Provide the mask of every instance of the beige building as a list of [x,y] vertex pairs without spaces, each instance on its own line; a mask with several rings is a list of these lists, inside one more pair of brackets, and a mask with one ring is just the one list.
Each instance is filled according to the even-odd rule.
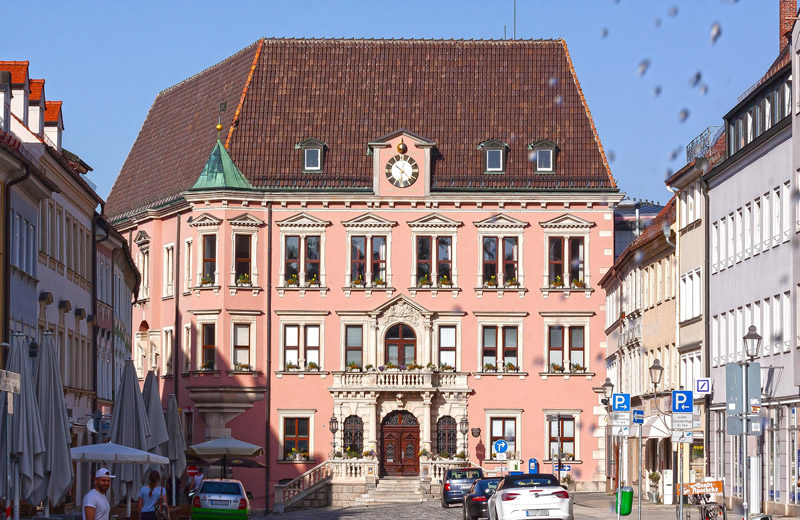
[[[675,297],[677,286],[675,246],[674,242],[676,202],[674,197],[656,217],[653,222],[619,257],[610,271],[605,274],[600,283],[606,294],[606,332],[608,339],[607,375],[614,385],[614,393],[630,393],[632,409],[644,411],[644,425],[631,427],[626,441],[619,442],[620,437],[609,427],[606,433],[612,437],[608,443],[610,466],[607,470],[607,475],[618,475],[619,469],[613,461],[622,460],[621,477],[623,484],[638,487],[638,460],[642,461],[643,490],[662,497],[664,478],[671,481],[675,455],[670,437],[671,424],[662,412],[668,411],[670,391],[678,388],[678,354],[675,344]],[[656,395],[651,381],[649,369],[657,359],[663,368],[662,379]],[[658,485],[650,487],[650,473],[659,473]]]

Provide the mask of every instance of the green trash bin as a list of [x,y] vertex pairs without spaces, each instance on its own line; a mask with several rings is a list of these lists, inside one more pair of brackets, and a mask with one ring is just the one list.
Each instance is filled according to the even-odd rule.
[[620,516],[626,516],[630,515],[632,511],[633,495],[633,488],[628,486],[623,486],[615,495],[616,499],[615,504],[615,512],[619,512]]

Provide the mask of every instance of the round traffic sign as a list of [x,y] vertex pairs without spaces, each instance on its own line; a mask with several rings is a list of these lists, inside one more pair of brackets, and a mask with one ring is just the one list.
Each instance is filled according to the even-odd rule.
[[186,472],[189,477],[193,477],[197,475],[199,470],[197,466],[192,465],[187,467]]
[[501,439],[494,442],[494,451],[497,453],[504,453],[507,451],[508,447],[508,443]]

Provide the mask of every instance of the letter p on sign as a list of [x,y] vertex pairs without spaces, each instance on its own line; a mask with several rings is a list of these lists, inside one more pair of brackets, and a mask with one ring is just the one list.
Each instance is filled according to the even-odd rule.
[[693,395],[692,391],[672,391],[672,413],[693,413]]

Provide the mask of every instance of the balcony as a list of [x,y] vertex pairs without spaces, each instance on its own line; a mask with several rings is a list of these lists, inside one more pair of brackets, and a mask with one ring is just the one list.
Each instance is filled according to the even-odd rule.
[[382,391],[406,391],[410,390],[429,391],[437,389],[459,391],[469,391],[467,380],[469,374],[456,372],[406,371],[401,371],[385,370],[387,371],[349,372],[333,372],[333,384],[331,389],[339,390],[352,389]]

